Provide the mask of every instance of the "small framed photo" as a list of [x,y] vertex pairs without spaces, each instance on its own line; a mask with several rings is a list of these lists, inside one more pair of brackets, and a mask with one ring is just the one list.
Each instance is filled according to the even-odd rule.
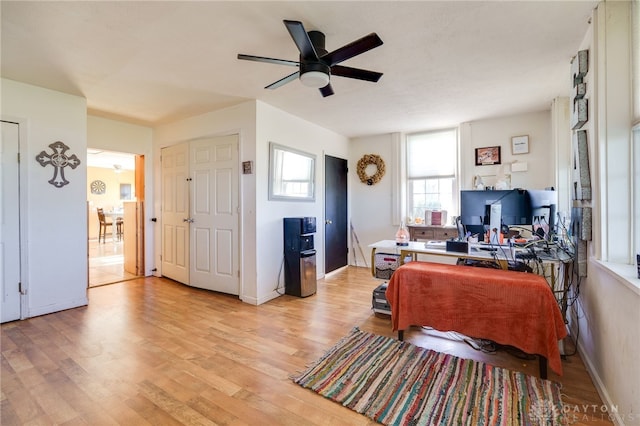
[[501,146],[495,146],[491,147],[475,148],[475,166],[484,165],[494,165],[501,164]]
[[521,136],[515,136],[511,138],[512,152],[515,155],[520,154],[524,154],[529,153],[529,135],[523,135]]

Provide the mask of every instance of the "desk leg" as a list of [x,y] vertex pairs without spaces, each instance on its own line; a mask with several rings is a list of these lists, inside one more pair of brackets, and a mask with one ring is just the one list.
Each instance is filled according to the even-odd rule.
[[375,268],[375,255],[376,249],[374,248],[372,248],[371,255],[371,272],[373,277],[377,276],[376,275]]
[[404,330],[398,330],[398,339],[399,341],[403,341],[404,339]]
[[539,361],[539,368],[540,378],[543,379],[547,379],[547,358],[541,355],[538,355]]

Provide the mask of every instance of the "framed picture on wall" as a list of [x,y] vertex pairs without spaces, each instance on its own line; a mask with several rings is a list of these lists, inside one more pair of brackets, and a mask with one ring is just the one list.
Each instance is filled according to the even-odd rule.
[[515,136],[511,138],[512,150],[512,154],[516,155],[519,154],[524,154],[529,153],[529,139],[528,135],[523,135],[521,136]]
[[484,165],[494,165],[501,164],[501,146],[495,146],[491,147],[475,148],[475,166]]
[[120,199],[123,200],[131,200],[132,198],[132,185],[130,184],[120,184]]

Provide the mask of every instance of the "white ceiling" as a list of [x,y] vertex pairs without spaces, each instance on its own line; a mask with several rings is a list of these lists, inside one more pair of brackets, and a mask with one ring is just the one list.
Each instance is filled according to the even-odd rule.
[[[467,121],[547,109],[555,96],[569,96],[569,63],[587,32],[590,13],[597,1],[392,1],[317,2],[119,1],[107,2],[1,1],[1,71],[3,77],[85,97],[91,113],[151,126],[226,107],[254,98],[349,137],[401,131],[406,132],[445,127]],[[291,73],[294,69],[285,66],[237,60],[238,53],[298,61],[298,52],[281,20],[300,20],[307,30],[320,30],[326,34],[326,48],[330,51],[375,31],[385,44],[341,64],[385,73],[378,84],[333,76],[334,95],[323,99],[319,92],[294,81],[273,91],[263,87]]]
[[135,170],[135,155],[131,154],[94,149],[87,149],[87,166],[105,168],[116,170]]

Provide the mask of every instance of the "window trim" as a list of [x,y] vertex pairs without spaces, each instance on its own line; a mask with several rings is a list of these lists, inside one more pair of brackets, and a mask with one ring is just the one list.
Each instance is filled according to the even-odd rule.
[[[616,27],[611,33],[606,26],[605,18],[609,5],[614,14],[619,14],[625,5],[619,4],[614,5],[602,4],[597,9],[597,18],[594,22],[594,60],[597,78],[594,84],[595,134],[596,143],[589,145],[595,148],[597,169],[599,222],[598,234],[594,235],[594,252],[590,259],[593,266],[606,272],[634,292],[640,295],[640,279],[637,274],[636,255],[640,250],[640,231],[637,220],[639,213],[640,195],[636,194],[638,188],[634,181],[640,170],[640,111],[636,111],[634,117],[633,99],[640,99],[639,80],[631,78],[637,70],[640,52],[639,37],[632,38],[632,28],[638,28],[640,15],[636,5],[631,5],[632,16],[627,29]],[[609,89],[607,75],[619,74],[627,67],[629,79],[617,78],[613,91]],[[608,51],[613,46],[619,48],[627,43],[632,59],[617,50]],[[611,223],[611,211],[623,208],[624,220],[617,218]],[[630,94],[625,103],[616,93],[625,91]],[[624,183],[620,181],[621,174],[629,177]],[[627,90],[620,89],[619,85],[627,85]],[[610,199],[617,193],[615,203]],[[607,54],[607,62],[600,58]],[[627,251],[623,256],[621,248]],[[619,200],[621,193],[624,199]]]

